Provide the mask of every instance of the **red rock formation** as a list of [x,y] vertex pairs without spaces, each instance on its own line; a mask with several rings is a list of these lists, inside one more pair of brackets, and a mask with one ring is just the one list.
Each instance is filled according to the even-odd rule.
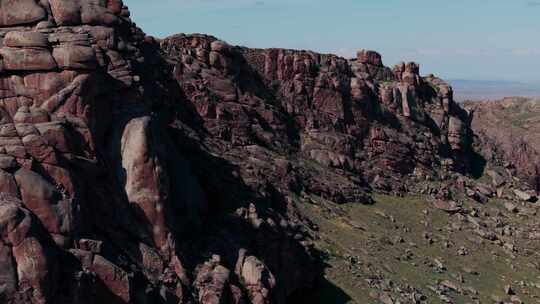
[[[266,210],[260,214],[252,210],[246,218],[241,213],[242,207],[262,199],[244,188],[251,200],[231,201],[228,207],[207,200],[199,181],[191,172],[191,165],[180,153],[189,143],[175,144],[170,137],[181,130],[168,131],[167,125],[182,99],[168,66],[159,53],[159,47],[152,38],[146,36],[130,21],[128,9],[119,1],[7,1],[0,1],[0,36],[2,40],[0,78],[0,219],[0,298],[7,303],[185,303],[196,301],[207,303],[229,301],[233,303],[283,301],[289,292],[312,281],[313,270],[304,271],[312,260],[307,252],[309,244],[301,245],[293,236],[301,232],[289,222],[298,219]],[[225,69],[229,63],[220,54],[227,53],[228,45],[215,43],[209,53],[200,55]],[[277,285],[269,268],[261,260],[271,257],[274,272],[294,264],[289,280]],[[240,251],[251,255],[235,273]],[[207,252],[216,258],[205,262]],[[215,168],[208,164],[195,164],[205,168]],[[276,258],[274,252],[288,250]],[[254,245],[257,239],[269,241]],[[214,166],[224,166],[220,159]],[[237,188],[241,181],[233,181]]]
[[[165,39],[161,46],[176,63],[175,71],[178,82],[203,121],[205,129],[223,145],[240,151],[255,145],[283,154],[286,159],[292,154],[303,159],[310,159],[343,177],[345,172],[371,180],[378,176],[397,180],[390,182],[397,189],[401,188],[400,177],[412,173],[416,167],[436,174],[443,159],[449,159],[454,169],[463,172],[468,171],[468,155],[470,151],[470,130],[468,126],[468,115],[454,103],[451,88],[441,80],[432,76],[423,78],[419,74],[419,66],[414,63],[402,64],[395,67],[393,72],[382,65],[381,56],[373,51],[359,51],[357,59],[348,61],[340,57],[309,52],[277,49],[263,50],[232,47],[210,36],[198,35],[178,35]],[[346,191],[346,182],[339,192],[348,197],[346,201],[362,200]],[[361,183],[353,188],[362,188]],[[309,188],[311,183],[302,185]]]
[[538,100],[522,98],[508,98],[497,101],[466,102],[464,106],[473,113],[472,126],[477,137],[476,142],[478,149],[489,162],[504,166],[509,173],[524,180],[536,191],[540,191],[540,142],[537,136],[540,132],[537,121],[540,112],[540,108]]
[[420,77],[418,64],[401,64],[393,70],[383,66],[380,54],[362,50],[354,60],[311,52],[276,49],[264,50],[235,47],[205,35],[178,35],[159,41],[147,36],[129,20],[129,11],[120,0],[98,1],[59,0],[25,1],[0,0],[0,191],[0,300],[10,303],[284,303],[289,295],[310,285],[317,274],[309,233],[310,223],[297,210],[295,198],[307,192],[338,203],[370,203],[370,182],[380,190],[405,192],[408,175],[420,169],[436,176],[439,168],[450,163],[450,169],[468,172],[470,142],[467,115],[453,102],[451,89],[437,77]]

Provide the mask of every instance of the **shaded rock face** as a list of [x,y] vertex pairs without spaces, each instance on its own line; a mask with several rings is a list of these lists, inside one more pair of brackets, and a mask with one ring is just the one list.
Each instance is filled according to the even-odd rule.
[[475,141],[479,151],[484,155],[486,159],[506,168],[509,173],[520,178],[525,181],[536,191],[540,191],[540,141],[538,137],[540,131],[537,120],[540,115],[540,102],[534,99],[520,98],[506,98],[498,101],[473,101],[464,103],[464,107],[473,113],[471,125],[477,137]]
[[[250,49],[230,46],[214,37],[202,35],[177,35],[160,42],[164,51],[176,63],[175,75],[187,98],[198,114],[210,141],[218,146],[216,153],[251,156],[258,160],[257,166],[276,158],[288,167],[285,181],[278,168],[259,176],[284,189],[297,187],[336,201],[365,201],[366,181],[377,188],[390,191],[401,191],[407,188],[402,178],[417,171],[436,176],[443,168],[466,173],[470,170],[471,148],[471,134],[468,114],[454,102],[452,88],[435,76],[421,77],[416,63],[400,64],[391,69],[384,66],[380,55],[372,51],[360,50],[356,59],[351,60],[312,52],[277,49]],[[290,175],[302,181],[300,186],[290,181]],[[264,154],[276,155],[265,159]]]
[[205,35],[178,35],[159,41],[147,36],[130,21],[128,8],[119,0],[18,0],[0,0],[0,270],[0,300],[6,303],[284,303],[291,294],[311,285],[318,273],[310,233],[317,229],[299,213],[295,198],[307,192],[337,203],[370,203],[371,186],[384,191],[407,191],[407,175],[418,172],[436,176],[441,168],[468,173],[470,157],[470,132],[467,114],[454,103],[451,88],[436,77],[420,77],[418,64],[408,63],[391,69],[384,66],[380,54],[362,50],[354,60],[310,52],[276,49],[264,50],[235,47]]

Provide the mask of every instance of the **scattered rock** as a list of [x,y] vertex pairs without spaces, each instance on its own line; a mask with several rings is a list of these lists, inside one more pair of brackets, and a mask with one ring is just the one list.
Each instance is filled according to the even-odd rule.
[[519,211],[517,205],[514,204],[509,202],[505,202],[504,205],[505,209],[510,212],[515,213],[517,213]]
[[504,290],[505,294],[510,295],[515,295],[515,292],[513,290],[511,285],[505,285]]
[[531,202],[535,202],[537,199],[538,198],[534,195],[533,195],[521,190],[515,189],[514,192],[517,198],[523,201]]

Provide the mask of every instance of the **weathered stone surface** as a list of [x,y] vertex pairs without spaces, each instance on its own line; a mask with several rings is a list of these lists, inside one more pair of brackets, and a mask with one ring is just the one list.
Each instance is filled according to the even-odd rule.
[[12,47],[31,48],[31,47],[46,48],[48,47],[48,41],[47,37],[43,34],[39,32],[29,32],[31,31],[23,32],[19,32],[13,31],[7,33],[3,41],[4,45],[8,47]]
[[[517,177],[528,182],[530,186],[536,191],[540,190],[540,142],[538,134],[540,134],[540,125],[535,122],[540,114],[540,103],[534,99],[514,97],[495,101],[484,101],[466,102],[464,106],[472,115],[472,126],[474,131],[478,136],[477,144],[479,152],[487,159],[499,159],[511,173]],[[509,181],[498,180],[497,183],[508,183]]]
[[48,182],[40,175],[32,171],[25,169],[20,169],[15,174],[15,178],[20,189],[22,200],[25,206],[37,216],[48,231],[52,233],[60,233],[61,220],[56,212],[55,213],[54,207],[59,199],[59,194],[53,185]]
[[99,255],[95,255],[91,269],[99,278],[108,289],[117,297],[126,303],[130,303],[130,299],[131,287],[130,278],[126,272],[111,262],[107,260],[103,257]]
[[166,173],[155,153],[157,142],[153,141],[155,134],[152,133],[150,116],[132,120],[126,125],[123,131],[121,142],[122,174],[125,176],[124,185],[128,201],[133,204],[137,205],[143,213],[150,226],[148,229],[153,232],[153,240],[160,248],[166,245],[168,230],[165,223],[165,210],[163,204],[163,196],[168,194],[163,192],[168,187]]
[[55,47],[52,54],[59,67],[62,69],[94,69],[97,65],[97,61],[96,56],[94,50],[90,47],[71,45],[62,45],[64,46]]
[[0,193],[0,262],[3,266],[0,276],[0,281],[6,285],[7,290],[12,289],[22,290],[30,288],[34,290],[33,301],[45,303],[50,299],[56,290],[58,279],[58,268],[56,250],[48,240],[40,226],[34,219],[29,211],[23,208],[21,202],[14,198]]
[[102,25],[114,25],[118,20],[116,14],[120,14],[122,10],[122,2],[114,0],[104,1],[94,0],[90,1],[70,0],[50,0],[51,7],[54,18],[57,24],[62,25],[77,25],[81,24]]
[[107,8],[113,13],[117,15],[119,15],[122,11],[123,5],[123,1],[121,0],[107,0]]
[[0,241],[0,269],[3,269],[0,273],[0,284],[3,288],[3,293],[11,293],[15,292],[18,284],[17,279],[17,271],[15,262],[12,253],[11,248],[7,245]]
[[448,141],[450,145],[453,150],[462,150],[466,143],[465,141],[467,137],[466,131],[466,127],[465,127],[463,122],[456,117],[450,117],[449,122]]
[[4,47],[0,49],[0,54],[3,58],[3,65],[5,70],[12,71],[37,71],[41,70],[45,71],[50,70],[54,70],[57,66],[49,50],[41,48],[14,48]]
[[54,19],[57,25],[74,25],[81,24],[80,5],[79,1],[59,0],[49,0],[50,5]]
[[46,13],[43,7],[39,6],[36,0],[2,0],[0,3],[0,26],[9,26],[25,24],[32,23],[42,20],[46,17]]
[[357,54],[357,59],[360,63],[369,64],[377,66],[383,66],[382,59],[381,55],[374,51],[368,50],[359,50]]
[[219,265],[219,261],[210,261],[201,266],[195,280],[195,285],[198,290],[199,296],[198,301],[201,303],[219,303],[228,298],[230,298],[228,287],[230,279],[230,270],[229,270],[221,265]]
[[237,271],[241,277],[244,283],[244,285],[248,291],[251,302],[255,304],[262,304],[271,302],[271,291],[275,286],[276,283],[273,275],[260,260],[253,256],[246,256],[241,252],[237,265]]
[[6,194],[16,197],[19,195],[18,187],[14,178],[13,175],[10,174],[2,170],[0,170],[0,192]]
[[12,169],[16,168],[18,164],[14,157],[6,155],[0,155],[0,169]]
[[102,25],[114,25],[118,20],[116,16],[106,7],[102,5],[101,1],[81,1],[81,20],[83,24]]
[[516,196],[518,198],[523,201],[534,201],[537,199],[536,196],[535,196],[531,194],[521,190],[516,189],[515,188],[514,193]]

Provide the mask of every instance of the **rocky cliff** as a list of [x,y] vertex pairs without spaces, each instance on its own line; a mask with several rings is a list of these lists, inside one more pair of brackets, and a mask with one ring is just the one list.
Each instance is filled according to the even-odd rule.
[[[454,102],[452,88],[435,76],[420,77],[418,65],[414,63],[400,64],[391,69],[382,65],[381,56],[375,52],[360,50],[356,59],[348,60],[332,55],[318,54],[313,52],[276,49],[263,50],[233,47],[210,36],[198,35],[177,35],[161,41],[163,52],[175,66],[174,74],[188,101],[211,140],[222,143],[221,154],[225,148],[240,153],[254,147],[295,158],[294,164],[304,161],[315,166],[303,165],[300,171],[308,171],[319,165],[327,175],[334,173],[349,181],[330,186],[330,179],[325,177],[322,181],[304,182],[303,186],[338,201],[366,201],[358,195],[358,189],[367,189],[367,183],[380,190],[393,191],[407,191],[406,181],[401,178],[408,175],[436,176],[444,169],[467,174],[470,170],[472,132],[469,127],[469,115]],[[331,192],[341,187],[338,197],[332,197]],[[301,179],[309,181],[309,176],[321,175],[309,174]]]
[[540,142],[538,138],[540,131],[539,125],[540,109],[540,102],[535,99],[514,97],[496,101],[468,102],[463,105],[473,114],[472,127],[477,137],[478,149],[492,162],[498,162],[515,175],[526,181],[536,191],[540,190]]
[[298,208],[299,198],[311,194],[338,204],[372,202],[371,191],[399,194],[418,192],[418,180],[441,180],[471,173],[474,156],[469,115],[454,102],[450,86],[434,76],[421,77],[417,63],[400,64],[392,69],[384,66],[380,54],[363,50],[353,60],[306,51],[238,48],[206,35],[178,35],[161,40],[146,36],[130,19],[127,7],[119,0],[0,0],[0,298],[7,303],[283,303],[293,295],[311,286],[320,275],[319,253],[312,244],[318,228]]

